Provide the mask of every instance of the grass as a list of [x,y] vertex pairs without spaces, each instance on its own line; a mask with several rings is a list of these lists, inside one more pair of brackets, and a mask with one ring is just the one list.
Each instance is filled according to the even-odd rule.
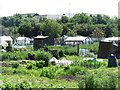
[[[77,86],[77,82],[73,80],[69,81],[65,80],[59,80],[55,78],[56,79],[52,79],[45,77],[40,77],[40,69],[38,70],[32,69],[34,70],[28,70],[24,68],[20,67],[16,69],[15,69],[8,67],[2,67],[2,71],[6,73],[3,73],[0,77],[0,78],[4,84],[5,83],[8,82],[8,81],[15,84],[16,83],[19,81],[27,80],[25,81],[30,82],[31,82],[32,86],[34,86],[36,88],[42,88],[51,87],[52,84],[52,87],[58,88],[62,87],[71,88],[76,88]],[[14,75],[13,72],[16,71],[16,72]]]
[[51,87],[49,86],[53,85],[53,87],[58,88],[64,87],[69,88],[77,88],[77,82],[73,81],[62,80],[54,79],[50,79],[46,77],[40,77],[27,75],[23,75],[19,74],[20,75],[16,74],[13,74],[15,75],[6,75],[2,76],[1,81],[2,79],[3,83],[5,83],[9,81],[15,84],[16,83],[19,81],[21,81],[25,80],[29,82],[31,82],[32,86],[34,86],[34,88],[42,88]]

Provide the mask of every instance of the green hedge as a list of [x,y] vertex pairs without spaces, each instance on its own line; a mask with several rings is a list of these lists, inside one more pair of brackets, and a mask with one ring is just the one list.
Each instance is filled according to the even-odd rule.
[[52,56],[49,52],[41,51],[33,51],[29,52],[25,51],[18,51],[16,52],[4,52],[0,54],[0,56],[2,60],[2,61],[7,60],[27,60],[28,58],[28,53],[31,53],[29,54],[34,55],[34,58],[32,59],[37,60],[44,60],[45,61],[49,60]]

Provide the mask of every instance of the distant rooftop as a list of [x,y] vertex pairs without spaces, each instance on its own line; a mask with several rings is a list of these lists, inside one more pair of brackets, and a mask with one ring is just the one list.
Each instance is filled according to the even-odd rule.
[[42,17],[55,20],[58,19],[59,19],[63,16],[72,17],[76,14],[71,13],[67,13],[59,14],[49,14],[41,15],[37,13],[27,13],[25,14],[21,14],[23,18],[29,16],[27,15],[31,15],[33,17],[37,18]]

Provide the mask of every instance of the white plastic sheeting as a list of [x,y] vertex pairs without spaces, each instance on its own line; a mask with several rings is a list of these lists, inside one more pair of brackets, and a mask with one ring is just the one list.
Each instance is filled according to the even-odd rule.
[[65,59],[65,58],[61,60],[58,60],[54,57],[53,56],[50,60],[51,62],[55,62],[56,65],[68,65],[73,63],[73,62]]
[[83,58],[83,61],[94,61],[103,62],[103,59],[99,59],[93,58]]

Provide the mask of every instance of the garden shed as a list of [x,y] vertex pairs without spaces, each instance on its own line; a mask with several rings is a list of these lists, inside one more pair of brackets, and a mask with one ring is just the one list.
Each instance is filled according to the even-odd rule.
[[49,36],[50,37],[46,36],[39,35],[36,37],[34,37],[34,45],[33,43],[34,47],[34,50],[37,50],[44,47],[45,43],[47,45],[54,45],[54,38]]
[[2,42],[6,42],[10,44],[14,43],[13,42],[13,39],[9,36],[0,36],[0,44],[2,44]]
[[66,37],[68,38],[64,40],[65,42],[65,44],[70,45],[85,44],[89,44],[93,42],[92,41],[91,38],[82,36],[78,36],[76,37]]
[[109,54],[115,54],[117,58],[120,58],[120,46],[118,46],[115,42],[111,41],[100,41],[99,46],[98,58],[107,58],[111,55]]
[[29,44],[31,39],[27,37],[17,37],[16,40],[15,44],[22,45],[23,46],[27,44]]

